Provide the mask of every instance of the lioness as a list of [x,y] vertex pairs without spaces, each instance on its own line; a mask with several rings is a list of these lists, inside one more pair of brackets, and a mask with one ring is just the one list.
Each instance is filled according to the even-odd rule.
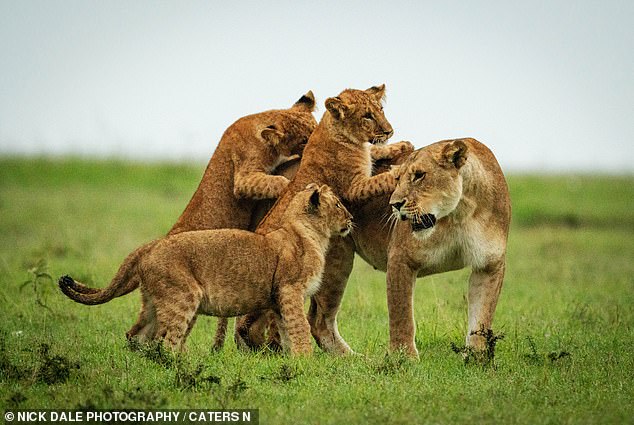
[[[393,135],[393,129],[383,113],[382,101],[385,94],[385,86],[381,85],[364,90],[346,89],[336,97],[329,98],[325,100],[326,111],[307,143],[297,172],[273,208],[265,217],[259,225],[256,232],[265,233],[278,226],[283,219],[281,212],[296,192],[303,189],[308,183],[327,184],[348,205],[365,201],[374,197],[392,192],[396,184],[395,176],[388,172],[372,176],[371,144],[383,144]],[[240,319],[237,324],[236,340],[239,345],[246,346],[258,345],[263,340],[262,336],[249,335],[255,321],[256,313]],[[314,334],[320,346],[346,352],[351,351],[346,343],[339,337],[335,327],[329,327],[327,335]],[[341,251],[354,252],[350,242],[338,237],[331,245],[327,257],[339,257]],[[340,299],[343,293],[344,287],[329,286],[326,292],[320,290],[318,298],[329,304]],[[376,158],[390,155],[394,150],[411,151],[413,148],[409,141],[391,145],[387,152],[375,152]],[[346,259],[352,268],[352,258]],[[327,273],[333,273],[332,267]],[[313,333],[318,328],[313,327]],[[337,292],[332,295],[329,291]]]
[[365,227],[354,235],[358,253],[373,264],[387,270],[388,303],[390,327],[390,346],[391,350],[402,349],[415,357],[418,353],[414,342],[415,330],[413,311],[413,287],[417,277],[470,267],[472,271],[469,281],[467,346],[477,350],[484,350],[486,341],[480,330],[490,330],[504,276],[506,247],[511,215],[510,200],[505,178],[494,156],[488,148],[474,139],[457,139],[438,142],[412,153],[399,168],[397,186],[389,201],[395,215],[405,221],[399,222],[387,241],[385,255],[376,255],[376,251],[366,249],[374,232]]
[[[503,174],[494,156],[488,148],[474,139],[459,139],[439,142],[382,165],[376,170],[380,173],[389,171],[389,164],[402,164],[396,172],[398,184],[393,194],[373,197],[369,202],[352,207],[356,227],[345,243],[337,244],[338,249],[334,255],[328,255],[320,290],[312,297],[309,313],[311,331],[322,348],[333,353],[345,354],[351,351],[337,331],[336,316],[352,265],[355,251],[372,266],[387,273],[390,332],[390,349],[395,350],[401,349],[413,356],[417,356],[413,310],[413,289],[416,277],[469,267],[473,269],[469,280],[467,345],[475,350],[485,350],[485,341],[480,330],[490,329],[504,275],[506,244],[511,214],[509,193]],[[298,167],[297,162],[285,164],[284,174],[291,179]],[[259,341],[258,327],[241,331],[255,341]],[[386,225],[385,218],[391,214],[405,220]]]
[[[281,214],[281,225],[265,233],[258,234],[236,229],[225,229],[185,232],[169,236],[157,242],[153,248],[140,259],[133,271],[139,277],[143,303],[143,307],[138,321],[126,335],[130,338],[137,337],[142,340],[163,339],[169,348],[181,348],[194,324],[197,314],[228,317],[271,308],[282,318],[279,323],[283,344],[289,348],[292,354],[306,354],[312,351],[309,326],[303,308],[305,298],[318,290],[325,261],[325,253],[332,235],[346,236],[352,228],[352,217],[329,187],[311,184],[292,198]],[[74,301],[90,304],[90,298],[73,290],[74,281],[68,275],[59,279],[60,289]]]
[[[311,112],[315,109],[315,98],[310,90],[288,109],[266,111],[240,118],[225,131],[207,166],[201,182],[184,211],[168,233],[170,235],[193,230],[228,228],[250,229],[253,210],[257,204],[256,200],[277,198],[289,183],[288,179],[279,175],[271,175],[275,168],[290,157],[301,153],[317,123]],[[69,282],[75,293],[91,294],[91,303],[102,303],[126,294],[137,288],[139,283],[131,271],[143,255],[151,250],[157,239],[141,246],[127,256],[109,286],[105,288],[91,288],[77,281]],[[222,327],[215,345],[221,345],[224,338]],[[128,285],[120,286],[115,283],[124,279]]]

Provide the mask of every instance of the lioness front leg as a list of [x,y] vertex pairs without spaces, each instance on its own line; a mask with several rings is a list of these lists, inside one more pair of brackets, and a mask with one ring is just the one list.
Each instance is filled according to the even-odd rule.
[[483,351],[487,349],[487,345],[486,337],[482,333],[490,330],[500,292],[502,287],[505,269],[505,262],[502,260],[481,270],[473,270],[469,280],[468,305],[468,330],[466,338],[466,345],[478,351]]
[[414,357],[418,357],[418,352],[415,345],[415,322],[413,312],[413,293],[416,277],[416,271],[409,267],[406,261],[392,257],[388,262],[387,271],[387,297],[389,320],[390,346],[390,351],[395,351],[402,350],[407,354]]
[[354,247],[351,238],[337,238],[332,239],[326,256],[326,260],[320,288],[311,298],[310,307],[308,317],[311,327],[311,333],[321,349],[330,353],[343,355],[352,354],[352,350],[339,333],[336,319],[349,276],[352,270],[354,258]]
[[313,350],[311,342],[310,326],[304,312],[304,292],[298,285],[291,283],[287,283],[279,286],[279,305],[283,328],[281,329],[283,345],[287,341],[291,355],[311,354]]

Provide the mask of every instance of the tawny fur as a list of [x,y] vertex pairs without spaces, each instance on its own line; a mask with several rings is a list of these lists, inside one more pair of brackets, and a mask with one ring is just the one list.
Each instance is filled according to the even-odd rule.
[[[348,205],[358,204],[374,197],[392,192],[396,184],[394,175],[388,172],[372,177],[372,163],[371,144],[383,144],[393,133],[392,127],[385,117],[381,103],[385,93],[385,87],[383,85],[364,90],[347,89],[336,97],[325,100],[326,110],[319,124],[311,136],[306,146],[297,172],[276,203],[276,208],[270,211],[257,228],[256,232],[265,233],[279,225],[282,217],[280,213],[292,198],[295,193],[310,183],[327,184]],[[245,317],[240,319],[236,327],[236,340],[239,345],[253,346],[248,328],[255,322],[254,317]],[[375,157],[386,157],[400,151],[411,151],[414,147],[408,142],[401,142],[381,151],[375,150]],[[326,349],[338,343],[341,350],[349,352],[350,350],[342,339],[332,342],[315,335],[318,344]],[[328,256],[337,254],[341,247],[350,243],[339,238],[332,243]]]
[[[209,162],[199,186],[185,209],[168,234],[171,235],[186,231],[223,228],[254,229],[251,217],[258,199],[276,199],[288,184],[288,179],[279,175],[271,175],[278,165],[289,158],[300,154],[317,123],[312,114],[315,107],[315,98],[310,90],[290,108],[263,112],[240,118],[226,130]],[[74,280],[71,285],[72,292],[86,294],[86,303],[99,304],[128,293],[139,287],[138,279],[126,279],[127,286],[119,285],[120,280],[129,275],[142,256],[151,250],[158,241],[154,240],[142,246],[130,254],[124,261],[109,286],[102,288],[92,288]]]
[[[503,174],[493,154],[487,147],[473,139],[443,141],[421,149],[410,155],[406,153],[393,161],[389,159],[376,164],[375,171],[381,173],[388,171],[391,164],[404,164],[396,171],[399,182],[393,194],[374,197],[367,203],[354,206],[351,210],[355,218],[355,230],[350,237],[330,246],[320,290],[312,297],[309,312],[312,333],[322,347],[332,353],[349,353],[350,349],[338,333],[336,316],[356,252],[372,266],[387,273],[390,326],[390,349],[403,350],[413,356],[417,355],[413,309],[413,289],[416,278],[470,266],[467,345],[476,350],[485,350],[485,342],[479,330],[490,329],[504,277],[506,245],[511,215],[508,188]],[[422,213],[438,213],[433,228],[413,231],[412,219],[419,221]],[[400,208],[408,221],[399,221],[390,205],[405,202]],[[286,175],[291,179],[298,165],[288,163],[284,169]],[[242,330],[254,340],[259,338],[258,331]],[[257,318],[252,316],[250,320],[257,325]]]
[[[280,214],[282,224],[268,232],[259,234],[237,229],[206,230],[178,233],[157,241],[153,249],[141,257],[134,270],[140,281],[143,304],[137,323],[128,332],[128,337],[145,341],[159,339],[172,349],[182,348],[198,314],[228,317],[271,308],[281,318],[278,323],[284,344],[292,354],[309,354],[312,350],[309,326],[303,308],[305,298],[318,289],[325,261],[324,256],[333,235],[346,236],[352,228],[352,217],[328,186],[309,185],[306,189],[297,193]],[[61,277],[59,285],[66,295],[79,302],[85,294],[73,293],[71,277]]]

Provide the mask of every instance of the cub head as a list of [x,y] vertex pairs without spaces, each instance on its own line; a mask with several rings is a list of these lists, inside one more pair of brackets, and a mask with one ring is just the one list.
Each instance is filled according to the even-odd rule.
[[347,236],[353,227],[352,216],[329,186],[325,185],[319,186],[311,182],[302,192],[302,201],[304,205],[304,215],[317,227],[331,235]]
[[468,156],[468,146],[461,140],[453,140],[438,143],[428,146],[412,153],[396,172],[397,185],[390,199],[390,203],[394,214],[403,220],[409,219],[414,233],[433,228],[437,220],[450,214],[457,206],[462,196],[462,177],[459,169],[466,163]]
[[301,155],[309,137],[317,126],[317,122],[312,114],[315,108],[315,99],[312,91],[308,91],[307,93],[301,96],[299,100],[288,109],[276,111],[273,122],[260,130],[260,136],[265,142],[274,147],[278,155],[284,157],[289,157],[293,155]]
[[328,98],[325,103],[327,111],[331,118],[331,123],[336,130],[357,143],[369,142],[373,144],[386,142],[393,134],[392,126],[385,117],[382,105],[382,101],[385,95],[385,84],[364,90],[357,90],[349,89],[345,90],[337,97]]

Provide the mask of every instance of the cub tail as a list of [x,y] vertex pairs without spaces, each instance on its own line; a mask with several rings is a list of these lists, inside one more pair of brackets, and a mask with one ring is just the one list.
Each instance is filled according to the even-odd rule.
[[125,295],[135,290],[140,284],[139,277],[137,273],[137,266],[140,259],[154,247],[158,240],[154,240],[138,248],[127,256],[109,285],[104,288],[93,288],[74,280],[71,276],[65,275],[59,278],[58,284],[62,292],[67,296],[76,302],[88,305],[93,305],[102,304],[110,301],[114,298]]

